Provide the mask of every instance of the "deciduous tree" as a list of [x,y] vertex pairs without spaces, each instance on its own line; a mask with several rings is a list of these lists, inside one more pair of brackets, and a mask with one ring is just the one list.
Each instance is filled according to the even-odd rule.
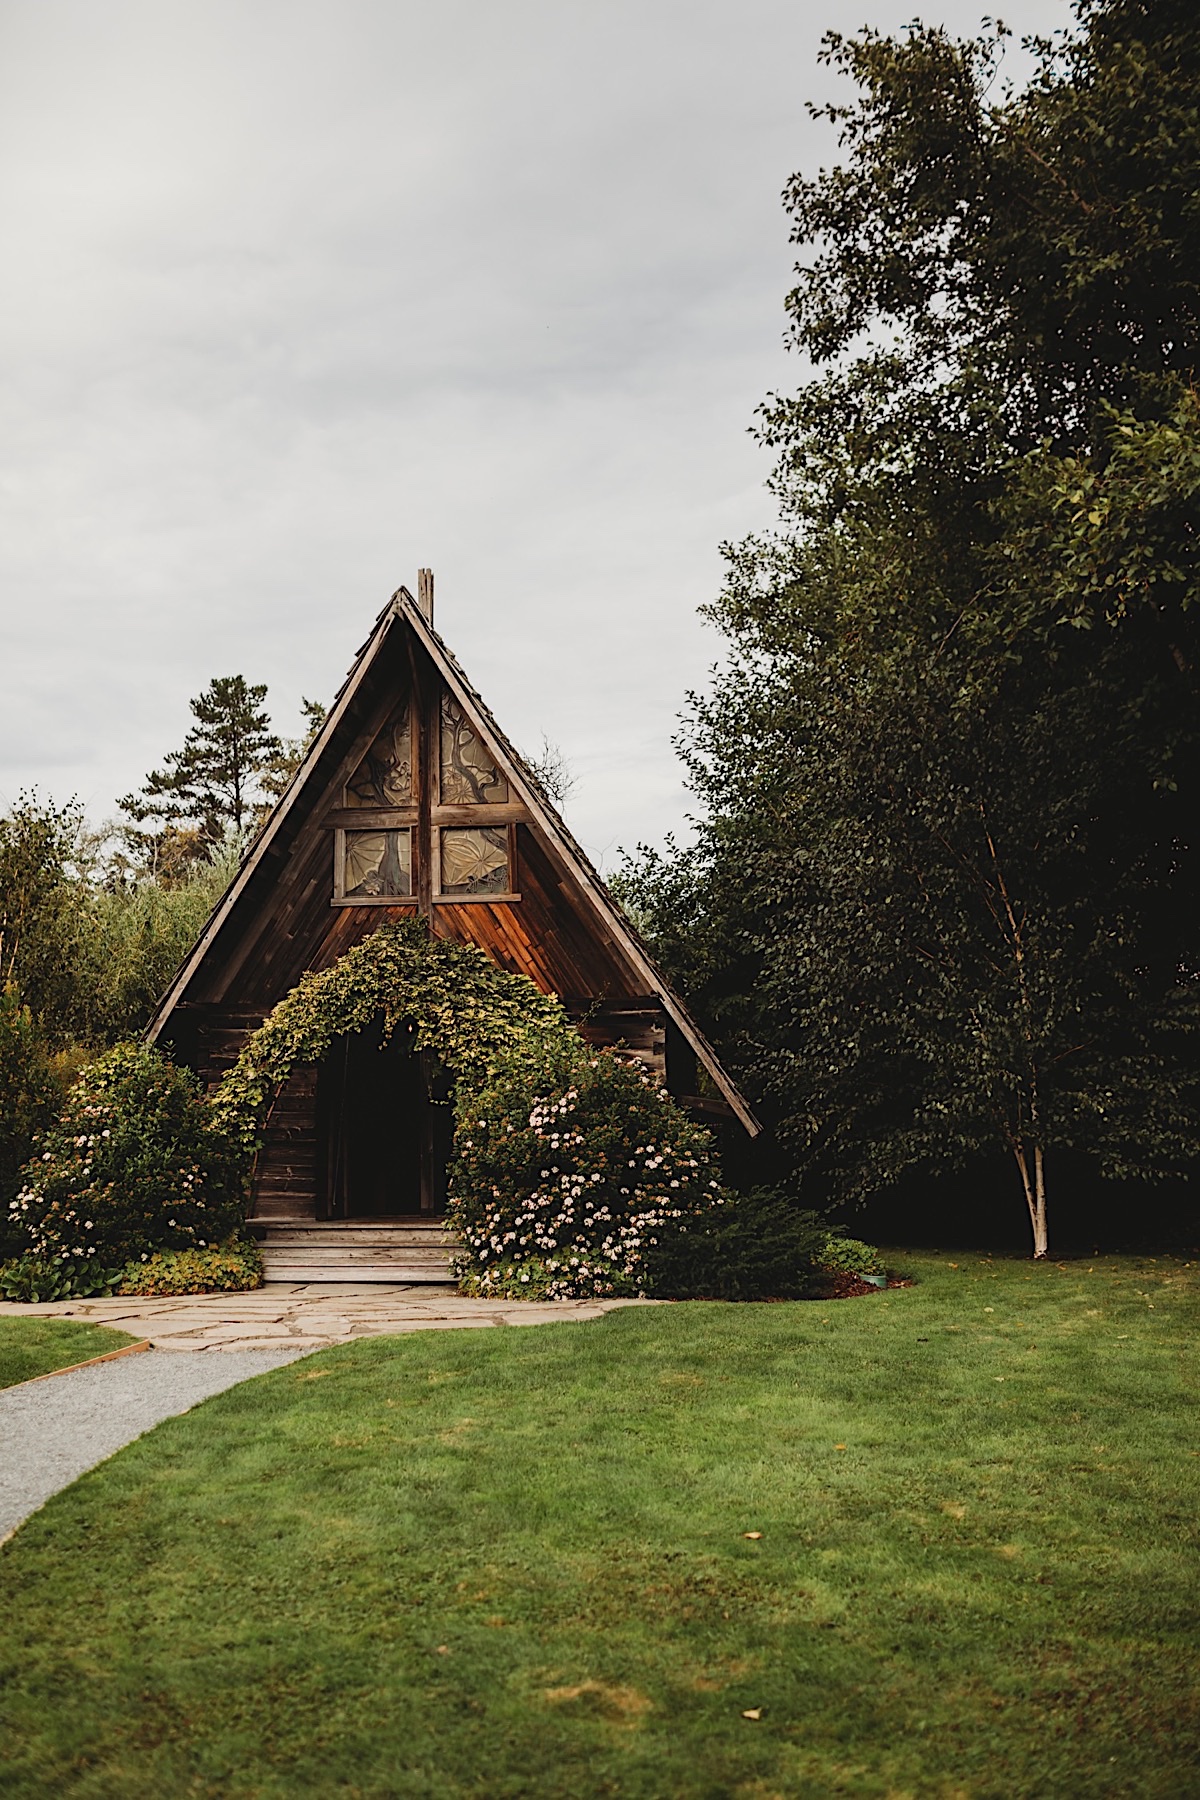
[[[1200,319],[1195,192],[1200,183],[1200,21],[1180,4],[1084,0],[1071,38],[1036,46],[1037,74],[1023,93],[992,98],[1002,35],[957,44],[938,29],[828,40],[828,55],[859,84],[857,99],[832,111],[845,158],[836,169],[792,181],[785,196],[804,257],[789,304],[794,342],[819,369],[793,396],[768,401],[759,432],[776,453],[780,532],[727,549],[729,583],[712,611],[730,651],[710,694],[694,701],[682,741],[704,810],[697,844],[684,863],[643,862],[629,885],[646,922],[771,1104],[801,1172],[833,1193],[862,1196],[914,1165],[947,1166],[989,1146],[1010,1155],[1029,1209],[1035,1254],[1046,1252],[1049,1181],[1057,1152],[1084,1148],[1107,1173],[1152,1175],[1180,1169],[1197,1149],[1194,1031],[1200,967],[1197,927],[1195,642],[1200,415],[1192,390]],[[682,941],[679,889],[691,895],[692,928]]]

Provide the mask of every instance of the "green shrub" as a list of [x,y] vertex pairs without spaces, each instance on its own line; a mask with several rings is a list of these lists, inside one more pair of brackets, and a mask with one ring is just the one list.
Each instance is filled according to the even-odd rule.
[[648,1258],[649,1290],[678,1298],[711,1298],[735,1301],[806,1298],[820,1288],[822,1252],[829,1232],[818,1213],[797,1208],[786,1195],[767,1187],[728,1195],[724,1205],[687,1233],[664,1236]]
[[476,1293],[533,1293],[546,1298],[635,1294],[651,1291],[650,1260],[665,1239],[699,1229],[722,1199],[710,1135],[686,1117],[648,1073],[608,1050],[591,1054],[579,1040],[536,1064],[513,1060],[501,1065],[485,1088],[459,1101],[448,1221],[463,1240],[459,1277]]
[[10,1205],[10,1218],[24,1248],[38,1258],[117,1266],[159,1250],[204,1247],[225,1238],[240,1219],[239,1186],[225,1142],[213,1126],[210,1110],[196,1077],[143,1045],[121,1045],[101,1057],[84,1072],[67,1096],[61,1118],[42,1137],[34,1157],[23,1170],[20,1189]]
[[129,1263],[120,1274],[116,1292],[123,1296],[161,1296],[244,1291],[262,1286],[263,1261],[260,1249],[253,1240],[235,1235],[222,1244],[205,1248],[154,1252],[142,1260]]
[[[17,986],[11,982],[0,988],[0,1198],[7,1202],[13,1191],[17,1174],[29,1156],[36,1136],[50,1124],[62,1099],[61,1085],[56,1081],[42,1033],[28,1007],[23,1004]],[[7,1210],[4,1225],[0,1225],[0,1238],[8,1240]]]
[[471,1265],[464,1264],[459,1276],[459,1290],[464,1296],[529,1301],[539,1301],[561,1298],[558,1267],[551,1267],[542,1256],[515,1259],[509,1258],[490,1263],[484,1274],[477,1274]]
[[846,1237],[837,1232],[827,1232],[818,1260],[823,1268],[833,1273],[882,1275],[885,1271],[878,1250],[865,1242]]
[[95,1262],[39,1257],[28,1254],[0,1264],[0,1298],[8,1302],[35,1303],[87,1297],[112,1293],[120,1277],[120,1271],[98,1267]]

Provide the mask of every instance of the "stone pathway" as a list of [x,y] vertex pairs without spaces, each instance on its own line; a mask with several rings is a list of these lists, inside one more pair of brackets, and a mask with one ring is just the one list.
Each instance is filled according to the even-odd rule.
[[308,1351],[365,1336],[472,1327],[528,1325],[595,1318],[619,1306],[656,1304],[648,1301],[609,1300],[532,1303],[462,1298],[452,1286],[277,1282],[246,1293],[145,1299],[103,1298],[24,1305],[0,1302],[0,1316],[76,1318],[112,1327],[149,1340],[157,1351]]

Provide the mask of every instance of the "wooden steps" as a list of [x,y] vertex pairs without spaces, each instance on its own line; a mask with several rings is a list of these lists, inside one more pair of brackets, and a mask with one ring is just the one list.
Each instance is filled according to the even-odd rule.
[[457,1241],[440,1220],[417,1217],[315,1221],[311,1219],[255,1216],[249,1226],[261,1243],[266,1281],[338,1283],[452,1283],[454,1278],[449,1257]]

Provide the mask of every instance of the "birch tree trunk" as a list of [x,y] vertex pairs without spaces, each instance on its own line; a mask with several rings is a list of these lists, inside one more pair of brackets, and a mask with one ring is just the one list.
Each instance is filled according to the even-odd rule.
[[1033,1241],[1033,1255],[1035,1259],[1044,1258],[1048,1252],[1048,1239],[1044,1159],[1044,1151],[1040,1145],[1034,1145],[1031,1156],[1024,1142],[1019,1139],[1013,1141],[1013,1153],[1019,1169],[1030,1219]]

